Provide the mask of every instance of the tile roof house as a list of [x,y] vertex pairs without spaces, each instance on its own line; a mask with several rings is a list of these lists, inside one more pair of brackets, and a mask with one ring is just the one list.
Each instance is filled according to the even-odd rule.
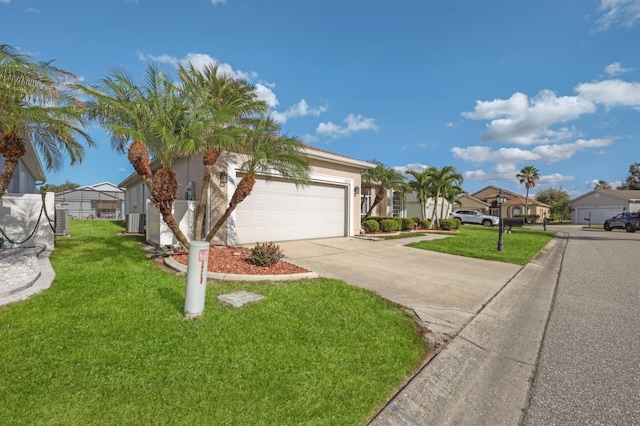
[[[461,204],[460,208],[477,210],[487,214],[498,216],[499,212],[496,200],[501,190],[506,199],[502,207],[502,217],[517,217],[525,215],[530,215],[535,217],[539,220],[548,215],[550,206],[537,200],[530,196],[527,201],[523,195],[501,188],[490,185],[474,193],[462,195],[458,200]],[[527,211],[525,213],[525,200],[527,207]]]

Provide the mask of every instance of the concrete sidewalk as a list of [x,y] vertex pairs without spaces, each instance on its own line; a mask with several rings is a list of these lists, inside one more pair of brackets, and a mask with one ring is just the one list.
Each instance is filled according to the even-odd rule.
[[[407,240],[377,241],[358,241],[354,239],[322,240],[281,244],[289,261],[314,270],[322,276],[338,278],[372,290],[386,298],[411,308],[426,325],[450,337],[451,341],[410,380],[371,421],[372,425],[517,425],[526,406],[530,385],[553,299],[567,239],[560,236],[553,239],[533,261],[523,267],[406,248]],[[317,245],[313,249],[306,244]]]

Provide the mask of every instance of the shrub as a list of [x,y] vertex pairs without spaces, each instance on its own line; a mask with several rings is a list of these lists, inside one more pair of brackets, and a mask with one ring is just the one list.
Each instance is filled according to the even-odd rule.
[[440,221],[440,225],[441,229],[445,230],[449,231],[447,230],[457,229],[456,224],[456,220],[452,219],[441,219]]
[[430,220],[428,219],[420,219],[418,222],[420,228],[425,229],[429,229],[430,225]]
[[400,230],[399,221],[395,219],[384,219],[380,221],[380,229],[384,232],[391,232]]
[[414,220],[411,218],[403,218],[401,219],[402,225],[402,230],[412,230],[414,227]]
[[251,253],[249,258],[252,263],[258,266],[266,267],[274,265],[281,260],[284,256],[280,247],[272,242],[267,243],[258,243],[251,249]]
[[457,218],[454,218],[450,220],[453,220],[454,222],[454,229],[460,229],[460,228],[462,224],[461,220]]
[[365,231],[365,232],[369,233],[373,232],[377,232],[380,228],[378,222],[374,219],[369,219],[363,223],[362,226]]

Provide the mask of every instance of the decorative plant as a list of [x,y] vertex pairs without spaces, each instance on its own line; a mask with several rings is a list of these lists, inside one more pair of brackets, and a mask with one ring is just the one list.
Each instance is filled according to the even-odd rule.
[[277,263],[284,257],[283,253],[280,247],[272,242],[266,243],[257,243],[251,250],[251,254],[249,258],[252,263],[258,266],[266,267],[275,265]]
[[376,232],[379,230],[379,225],[377,221],[373,219],[369,219],[364,222],[362,226],[367,233]]

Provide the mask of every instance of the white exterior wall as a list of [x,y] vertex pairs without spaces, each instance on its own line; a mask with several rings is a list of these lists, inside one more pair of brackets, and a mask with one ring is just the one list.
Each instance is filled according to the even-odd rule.
[[[178,246],[179,244],[172,232],[162,219],[160,214],[151,201],[147,199],[146,212],[146,240],[161,247],[168,246]],[[175,200],[173,207],[173,215],[181,230],[189,242],[193,237],[193,232],[197,207],[197,202],[193,201]]]
[[48,250],[54,250],[54,231],[46,215],[53,221],[55,216],[54,205],[54,193],[50,192],[45,195],[44,206],[47,214],[43,210],[43,200],[41,194],[6,194],[0,200],[0,226],[7,238],[15,243],[14,247],[36,247],[43,246]]

